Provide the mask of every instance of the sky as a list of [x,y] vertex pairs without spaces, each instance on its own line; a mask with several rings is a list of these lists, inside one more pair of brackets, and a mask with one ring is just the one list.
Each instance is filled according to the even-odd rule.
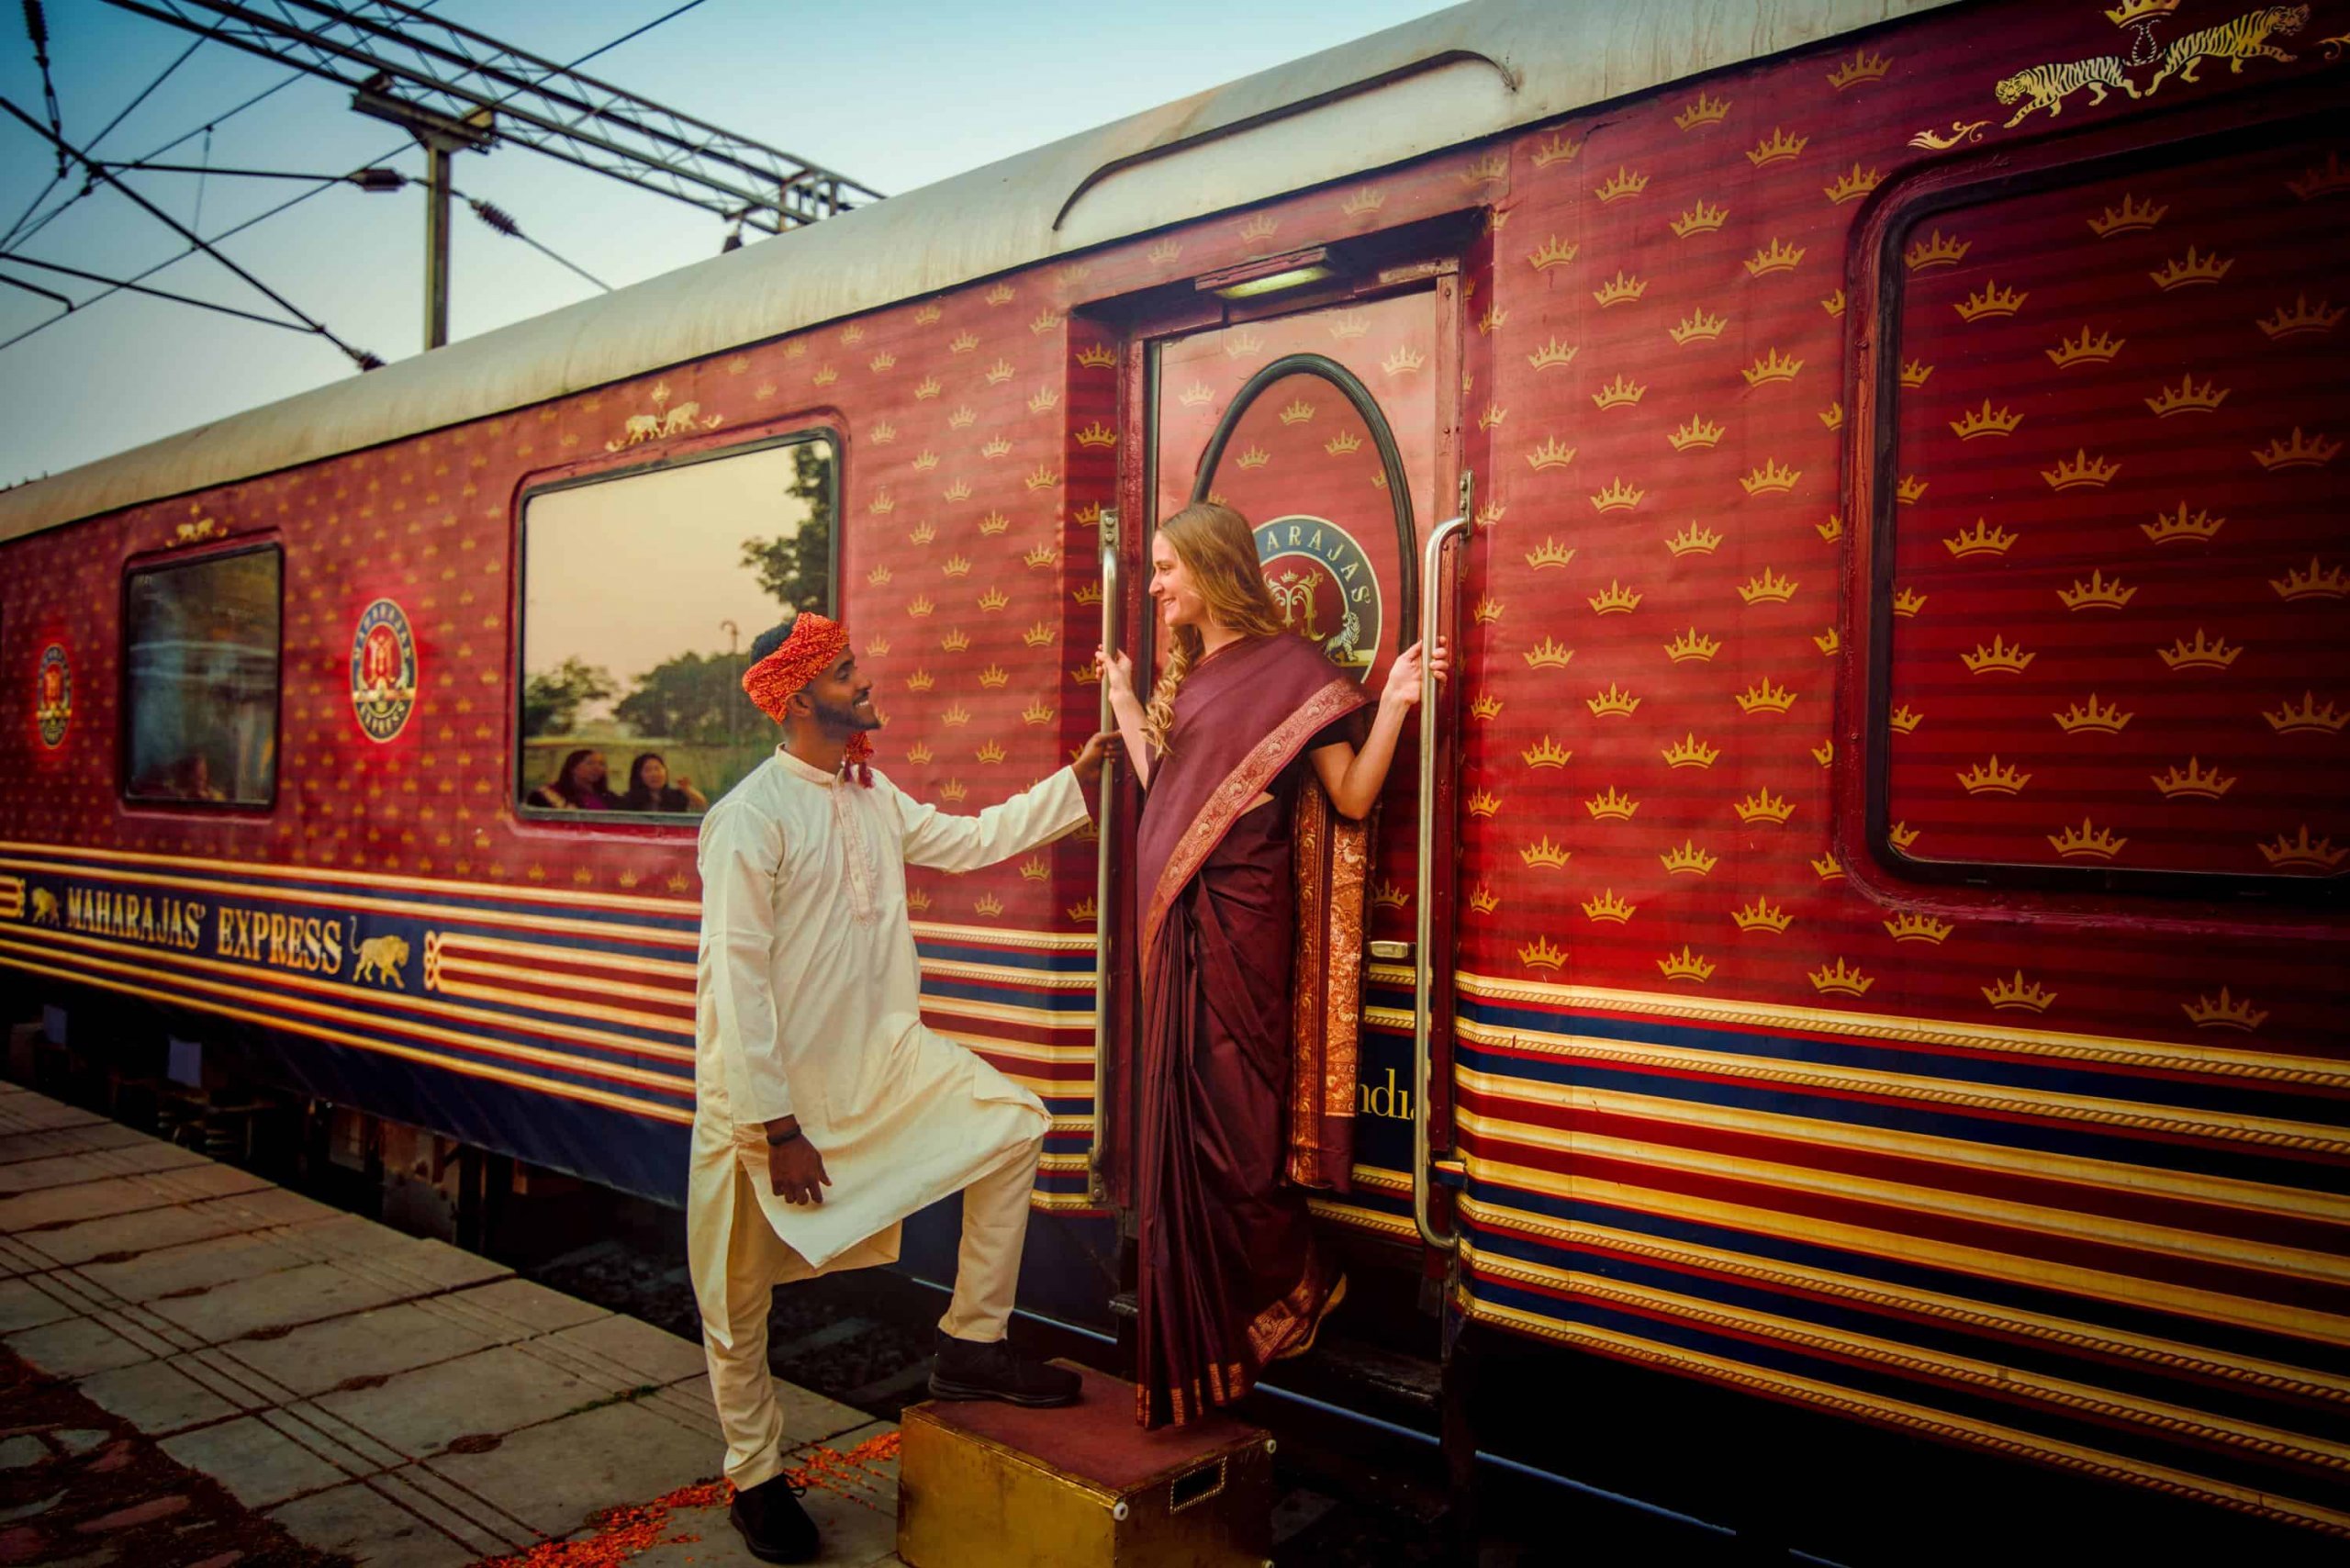
[[[896,194],[1445,7],[1424,0],[865,0],[841,6],[781,0],[709,0],[583,67],[618,86]],[[325,339],[122,293],[62,318],[55,302],[0,286],[0,341],[41,328],[0,352],[0,486],[65,468],[357,373]],[[295,74],[291,68],[207,41],[95,144],[95,157],[333,174],[376,162],[415,175],[424,160],[396,129],[352,112],[344,88],[303,76],[241,114],[228,110]],[[393,362],[422,348],[423,195],[416,186],[383,195],[337,185],[223,243],[229,256],[349,343]],[[719,217],[519,147],[459,156],[454,185],[510,212],[527,236],[616,287],[715,253],[725,233]],[[78,201],[79,174],[51,188],[55,162],[41,137],[0,115],[0,231],[26,213],[39,230],[0,244],[0,275],[84,300],[100,287],[9,255],[125,278],[185,248],[166,225],[107,187]],[[95,0],[46,0],[51,65],[66,140],[85,149],[196,37]],[[453,218],[451,337],[468,337],[586,297],[596,286],[459,208]],[[556,62],[569,62],[677,7],[678,0],[442,0],[433,13]],[[309,187],[281,181],[142,172],[121,176],[149,200],[208,239]],[[272,305],[201,254],[148,278],[148,286],[265,313]],[[0,14],[0,98],[42,118],[41,80],[14,5]]]

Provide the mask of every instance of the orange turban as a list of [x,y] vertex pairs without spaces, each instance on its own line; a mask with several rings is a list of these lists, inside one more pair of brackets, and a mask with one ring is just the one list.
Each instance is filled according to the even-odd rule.
[[[790,633],[775,651],[752,665],[743,676],[742,688],[756,706],[769,717],[780,723],[789,700],[825,670],[849,647],[845,627],[814,611],[801,611],[794,621]],[[868,734],[859,731],[849,737],[844,757],[844,767],[855,766],[859,782],[870,788],[872,744]]]

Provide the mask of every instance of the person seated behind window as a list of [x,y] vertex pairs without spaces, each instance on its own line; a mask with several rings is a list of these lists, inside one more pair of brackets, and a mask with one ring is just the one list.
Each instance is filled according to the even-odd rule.
[[525,803],[546,808],[604,812],[624,809],[618,799],[606,791],[607,767],[603,755],[584,747],[567,755],[554,780],[528,793]]
[[216,802],[226,801],[226,793],[212,783],[207,757],[200,753],[185,756],[151,775],[134,790],[137,794],[151,799]]
[[620,802],[621,809],[636,812],[696,812],[707,810],[708,801],[683,775],[672,779],[661,754],[641,753],[632,764],[629,787]]

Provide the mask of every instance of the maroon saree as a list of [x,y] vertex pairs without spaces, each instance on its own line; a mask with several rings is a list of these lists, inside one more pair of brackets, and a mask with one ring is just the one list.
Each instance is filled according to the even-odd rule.
[[1365,695],[1304,639],[1281,634],[1228,644],[1194,666],[1177,699],[1168,754],[1157,760],[1137,831],[1143,999],[1132,1176],[1139,1224],[1138,1420],[1146,1427],[1182,1422],[1242,1396],[1266,1363],[1308,1341],[1337,1281],[1310,1234],[1304,1185],[1345,1185],[1354,1098],[1365,833],[1332,812],[1304,754],[1344,734]]

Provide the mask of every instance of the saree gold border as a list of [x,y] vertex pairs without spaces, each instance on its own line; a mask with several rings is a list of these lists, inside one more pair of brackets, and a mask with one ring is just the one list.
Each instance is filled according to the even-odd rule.
[[1460,971],[1456,988],[1466,996],[1500,1002],[1526,1002],[1712,1024],[1804,1029],[1817,1033],[2035,1056],[2092,1060],[2139,1070],[2173,1071],[2194,1076],[2270,1081],[2350,1091],[2350,1066],[2319,1058],[2240,1049],[2199,1042],[2191,1044],[2018,1028],[1993,1029],[1960,1022],[1539,982]]
[[2350,1514],[2158,1465],[2154,1465],[1904,1402],[1863,1394],[1823,1383],[1587,1326],[1564,1324],[1466,1292],[1472,1316],[1543,1338],[1640,1364],[1696,1375],[1762,1395],[1830,1409],[1842,1416],[2190,1499],[2340,1536],[2350,1536]]
[[[690,1082],[675,1075],[503,1041],[492,1040],[424,1024],[405,1022],[397,1025],[406,1033],[424,1036],[449,1047],[533,1065],[669,1091],[690,1090]],[[156,977],[150,969],[86,955],[72,955],[81,964],[104,971],[169,980],[196,991],[256,1002],[307,1016],[350,1025],[365,1025],[372,1015],[343,1007],[309,1002],[297,996],[259,992],[247,986],[229,985],[186,974]],[[0,938],[0,950],[39,954],[44,950]]]
[[[1460,1036],[1481,1045],[1528,1049],[1548,1056],[1642,1067],[1662,1067],[1714,1077],[1730,1076],[1808,1089],[1876,1095],[1975,1110],[2024,1114],[2051,1119],[2350,1157],[2350,1135],[2317,1125],[2266,1117],[2174,1114],[2142,1103],[2051,1092],[2013,1090],[1918,1074],[1827,1067],[1768,1057],[1710,1052],[1647,1042],[1628,1042],[1575,1034],[1508,1030],[1464,1018],[1457,1025]],[[1547,1087],[1505,1074],[1486,1075],[1518,1085],[1520,1097],[1544,1099]]]
[[[626,926],[573,920],[525,912],[474,910],[456,905],[338,894],[335,906],[342,912],[383,913],[427,921],[450,921],[517,928],[535,933],[570,935],[645,945],[692,948],[698,945],[697,933],[641,926]],[[126,870],[0,859],[0,865],[39,870],[53,876],[136,883],[144,888],[210,893],[242,899],[319,900],[304,890],[281,888],[256,881],[235,882]]]
[[[1459,1084],[1497,1100],[1593,1111],[1684,1126],[1764,1136],[1969,1170],[1998,1172],[2110,1191],[2156,1193],[2165,1197],[2334,1225],[2350,1225],[2350,1195],[2312,1188],[2289,1187],[2161,1168],[1867,1126],[1863,1124],[1582,1086],[1557,1085],[1461,1069],[1456,1073]],[[2314,1180],[2339,1174],[2339,1168],[2318,1167],[2310,1171]],[[2350,1153],[2350,1143],[2337,1143],[2330,1152]]]
[[[2057,1346],[2073,1354],[2098,1355],[2161,1368],[2165,1372],[2232,1383],[2322,1403],[2350,1404],[2350,1379],[2265,1359],[2226,1359],[2207,1348],[1932,1292],[1897,1289],[1868,1278],[1711,1248],[1667,1241],[1636,1232],[1555,1218],[1462,1197],[1459,1211],[1474,1224],[1540,1238],[1555,1245],[1601,1247],[1611,1252],[1651,1260],[1675,1269],[1749,1282],[1774,1290],[1827,1298],[1877,1312],[1898,1313]],[[1538,1267],[1509,1260],[1510,1267]]]
[[[288,881],[369,887],[386,887],[565,907],[592,906],[624,912],[678,917],[699,914],[699,900],[590,892],[572,886],[560,889],[298,867],[274,862],[252,862],[84,847],[50,843],[0,841],[0,856],[65,856],[120,865],[149,865],[198,871],[227,872],[248,878],[260,874]],[[63,874],[80,874],[86,868],[73,868]]]
[[696,978],[697,964],[694,960],[649,958],[548,943],[512,940],[462,932],[442,933],[442,952],[456,946],[491,958],[543,958],[552,951],[572,962],[620,973],[626,973],[683,980],[689,991]]
[[2273,1334],[2350,1347],[2350,1319],[2304,1307],[2065,1263],[2056,1263],[1970,1246],[1680,1193],[1514,1165],[1471,1154],[1465,1159],[1472,1180],[1530,1191],[1568,1201],[1590,1203],[1747,1233],[1802,1245],[1832,1248],[2042,1290],[2054,1290]]
[[1486,1278],[1566,1292],[1581,1299],[1793,1347],[1807,1353],[1856,1360],[1914,1380],[1934,1380],[1980,1393],[2016,1396],[2035,1405],[2096,1419],[2158,1431],[2166,1437],[2255,1455],[2266,1461],[2340,1472],[2350,1470],[2350,1447],[2277,1427],[2240,1421],[2169,1402],[2130,1397],[2091,1384],[1964,1356],[1942,1354],[1876,1336],[1827,1330],[1800,1319],[1739,1308],[1689,1294],[1640,1286],[1592,1274],[1477,1254],[1464,1245],[1464,1257]]
[[[453,1005],[420,994],[356,991],[344,982],[324,980],[290,972],[256,971],[248,967],[187,954],[126,944],[110,939],[44,929],[20,935],[39,937],[39,944],[58,944],[140,960],[145,964],[230,977],[247,982],[243,993],[257,1001],[275,1001],[282,987],[327,997],[364,1000],[383,1004],[386,1014],[420,1013],[458,1022],[511,1028],[520,1026],[546,1036],[686,1064],[695,1060],[694,1049],[545,1020],[514,1018],[510,1014]],[[442,993],[467,996],[476,988],[442,986]],[[576,1010],[584,1015],[613,1013],[583,1005]],[[481,996],[493,1000],[503,994],[482,990]],[[546,998],[530,1004],[545,1008]],[[266,979],[265,986],[251,983]]]
[[1455,1124],[1472,1135],[1556,1150],[1571,1159],[1576,1153],[1812,1195],[1870,1202],[1894,1210],[1929,1213],[1970,1223],[1995,1225],[2066,1240],[2114,1246],[2301,1280],[2350,1285],[2350,1258],[2198,1230],[2194,1231],[1840,1172],[1629,1139],[1600,1137],[1516,1124],[1456,1107]]
[[150,1000],[186,1006],[262,1026],[276,1028],[515,1087],[619,1110],[651,1119],[686,1125],[691,1122],[691,1108],[666,1105],[501,1069],[488,1064],[442,1056],[274,1014],[167,992],[82,971],[10,958],[0,952],[0,964]]

